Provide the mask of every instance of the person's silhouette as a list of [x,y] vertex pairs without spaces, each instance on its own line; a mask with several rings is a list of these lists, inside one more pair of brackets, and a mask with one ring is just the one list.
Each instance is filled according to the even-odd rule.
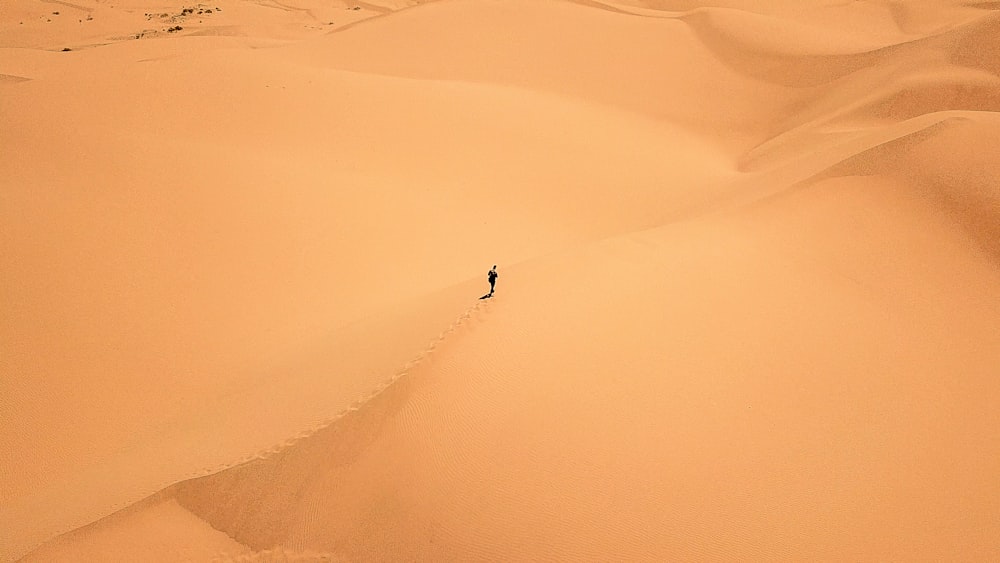
[[488,273],[488,280],[490,284],[491,289],[488,295],[491,296],[493,295],[495,288],[496,279],[499,277],[496,271],[497,266],[493,265],[492,269]]

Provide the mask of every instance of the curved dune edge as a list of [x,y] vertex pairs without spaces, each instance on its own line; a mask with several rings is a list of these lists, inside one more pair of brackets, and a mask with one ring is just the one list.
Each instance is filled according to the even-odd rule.
[[216,468],[211,472],[216,473],[257,460],[264,460],[274,456],[336,423],[346,416],[359,411],[401,379],[409,375],[415,367],[426,361],[435,350],[445,342],[447,338],[478,313],[487,309],[489,301],[479,300],[476,304],[470,307],[452,322],[450,326],[442,332],[422,350],[391,376],[385,379],[367,393],[364,397],[353,402],[349,407],[330,417],[319,421],[313,426],[280,443],[251,455],[232,464]]

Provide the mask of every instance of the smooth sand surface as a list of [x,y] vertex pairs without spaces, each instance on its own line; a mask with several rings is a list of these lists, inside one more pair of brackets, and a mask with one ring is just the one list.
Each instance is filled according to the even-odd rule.
[[[50,561],[989,560],[1000,553],[1000,72],[1000,4],[970,1],[672,0],[379,0],[318,3],[314,0],[157,4],[144,0],[8,1],[0,10],[0,560]],[[492,263],[501,265],[496,297],[480,301]]]

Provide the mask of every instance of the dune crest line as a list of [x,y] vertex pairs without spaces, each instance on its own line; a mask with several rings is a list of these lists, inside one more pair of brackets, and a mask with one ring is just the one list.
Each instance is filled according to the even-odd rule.
[[478,312],[488,310],[488,300],[477,300],[477,302],[469,307],[423,349],[390,376],[377,385],[363,397],[354,401],[351,405],[335,414],[320,421],[307,429],[280,443],[245,457],[234,463],[223,464],[199,475],[193,475],[180,481],[212,474],[257,460],[267,459],[327,428],[349,414],[357,412],[388,389],[394,384],[410,373],[412,369],[428,358],[448,336],[455,332]]

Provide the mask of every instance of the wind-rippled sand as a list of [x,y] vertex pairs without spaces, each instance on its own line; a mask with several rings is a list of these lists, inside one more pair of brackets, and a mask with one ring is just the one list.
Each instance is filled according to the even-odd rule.
[[[163,5],[141,0],[9,0],[0,11],[0,561],[341,561],[694,560],[987,561],[1000,553],[1000,15],[996,1],[493,0],[251,1]],[[496,297],[484,301],[487,268],[500,264]]]

